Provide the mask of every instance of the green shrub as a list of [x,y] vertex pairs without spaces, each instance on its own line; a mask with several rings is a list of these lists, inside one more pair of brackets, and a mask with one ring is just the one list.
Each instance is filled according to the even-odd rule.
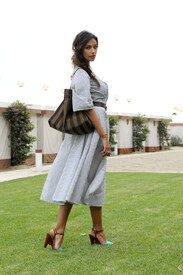
[[33,122],[32,124],[30,120],[30,115],[29,113],[26,105],[21,103],[17,101],[13,103],[8,107],[8,112],[4,113],[4,117],[6,118],[9,123],[11,130],[11,134],[9,137],[11,140],[11,165],[19,165],[23,163],[26,159],[33,156],[33,154],[30,154],[30,149],[31,151],[32,144],[36,139],[36,138],[29,135],[29,132],[33,130],[34,128]]
[[171,144],[171,146],[177,146],[181,144],[182,143],[182,139],[178,136],[171,136],[170,142]]
[[114,147],[113,147],[116,143],[117,145],[117,143],[114,138],[114,134],[116,134],[117,133],[116,128],[116,126],[119,120],[118,117],[114,116],[109,116],[110,133],[109,138],[109,142],[111,147],[111,151],[114,151]]
[[158,122],[158,127],[157,127],[159,139],[160,147],[165,145],[165,141],[169,147],[170,143],[170,134],[168,132],[168,128],[169,124],[168,120],[163,120]]
[[146,123],[147,123],[147,119],[139,114],[138,115],[138,116],[133,119],[133,148],[138,150],[139,151],[143,149],[144,148],[143,143],[146,139],[147,135],[150,131],[147,126]]

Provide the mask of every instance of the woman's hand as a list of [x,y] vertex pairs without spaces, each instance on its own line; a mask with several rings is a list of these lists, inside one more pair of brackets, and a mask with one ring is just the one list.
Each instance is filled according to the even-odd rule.
[[111,152],[111,150],[107,136],[107,135],[104,130],[102,126],[94,109],[90,109],[92,110],[86,110],[85,112],[88,117],[99,134],[101,136],[103,144],[103,148],[102,155],[103,157],[108,156],[110,156]]
[[102,157],[109,156],[110,156],[111,152],[111,150],[110,145],[106,134],[104,137],[102,137],[103,146],[104,148],[102,152]]

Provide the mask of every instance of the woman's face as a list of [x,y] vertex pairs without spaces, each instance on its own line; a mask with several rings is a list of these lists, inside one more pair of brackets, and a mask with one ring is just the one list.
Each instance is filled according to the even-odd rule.
[[92,39],[88,41],[83,50],[83,55],[85,59],[89,62],[92,61],[94,61],[96,56],[98,47],[97,42],[93,37]]

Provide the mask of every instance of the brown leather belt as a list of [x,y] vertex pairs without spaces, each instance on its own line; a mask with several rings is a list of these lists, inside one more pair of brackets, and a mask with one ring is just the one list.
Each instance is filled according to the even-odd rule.
[[94,106],[97,106],[105,108],[105,110],[107,110],[107,106],[104,104],[100,102],[93,102]]

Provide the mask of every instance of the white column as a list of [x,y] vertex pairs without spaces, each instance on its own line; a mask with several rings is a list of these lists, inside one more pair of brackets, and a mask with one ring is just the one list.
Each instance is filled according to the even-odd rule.
[[42,171],[42,149],[37,149],[35,150],[36,156],[35,160],[36,164],[36,171]]

